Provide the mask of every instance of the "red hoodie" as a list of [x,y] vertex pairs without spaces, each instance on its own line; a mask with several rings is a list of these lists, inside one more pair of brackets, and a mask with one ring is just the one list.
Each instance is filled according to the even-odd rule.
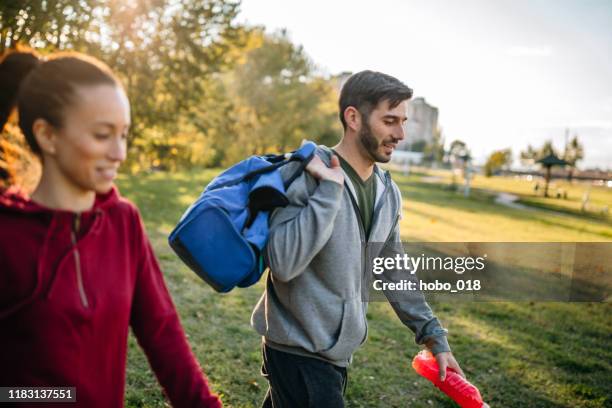
[[207,381],[188,345],[178,317],[136,208],[113,188],[109,193],[97,196],[93,209],[79,214],[45,208],[14,192],[0,193],[0,386],[75,386],[78,407],[123,407],[128,329],[130,325],[159,381],[173,405],[177,407],[221,407],[219,399],[209,391]]

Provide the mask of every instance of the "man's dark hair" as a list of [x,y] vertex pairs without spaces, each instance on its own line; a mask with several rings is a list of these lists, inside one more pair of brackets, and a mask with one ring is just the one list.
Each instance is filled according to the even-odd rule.
[[348,79],[343,86],[340,94],[339,105],[339,116],[345,131],[347,126],[344,117],[344,112],[348,106],[352,106],[356,108],[364,118],[367,121],[372,110],[383,100],[388,100],[391,107],[395,107],[403,101],[411,98],[413,94],[412,89],[407,86],[396,78],[386,74],[369,70],[365,70],[352,75]]

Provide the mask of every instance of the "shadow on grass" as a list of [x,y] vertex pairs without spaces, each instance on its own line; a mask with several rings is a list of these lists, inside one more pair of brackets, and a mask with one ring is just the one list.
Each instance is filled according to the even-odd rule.
[[[558,205],[551,203],[543,202],[544,198],[542,197],[536,197],[529,195],[517,194],[520,198],[517,202],[535,208],[574,216],[593,220],[607,223],[612,225],[612,218],[609,216],[601,213],[591,212],[583,212],[579,210]],[[581,202],[578,198],[573,199],[568,199],[568,201]]]
[[[393,177],[402,191],[405,199],[444,208],[451,207],[456,210],[475,213],[483,213],[506,217],[511,219],[532,222],[536,222],[577,232],[584,231],[584,228],[567,222],[552,211],[548,214],[544,214],[533,211],[524,211],[507,207],[494,203],[492,195],[477,191],[470,197],[465,197],[461,194],[448,189],[448,185],[420,181],[414,176]],[[612,228],[608,230],[594,231],[589,231],[606,239],[612,238]],[[593,218],[582,215],[570,214],[574,219],[594,222]],[[609,222],[598,219],[597,221],[602,222],[606,225],[610,225]],[[545,215],[551,215],[550,219]]]
[[[493,407],[609,407],[612,399],[607,388],[612,377],[611,310],[610,305],[572,304],[441,304],[433,304],[433,310],[450,320],[451,343],[460,363]],[[123,178],[119,184],[122,192],[139,206],[149,229],[156,231],[151,237],[162,250],[157,251],[172,294],[194,351],[216,391],[222,392],[224,401],[232,407],[258,407],[266,388],[266,383],[259,375],[260,361],[260,337],[248,326],[251,310],[263,289],[262,284],[225,295],[217,294],[203,284],[172,254],[158,226],[166,224],[172,225],[218,171],[205,170],[178,174],[153,174]],[[378,311],[379,305],[367,314],[371,317],[370,342],[356,354],[356,361],[349,374],[348,407],[455,407],[425,380],[409,373],[409,360],[416,352],[412,334],[394,318]],[[473,212],[490,212],[513,218],[535,219],[521,212],[502,208],[480,197],[476,200],[467,199],[438,187],[405,181],[401,186],[408,191],[407,199]],[[162,393],[143,356],[131,338],[126,406],[165,406]],[[453,319],[463,316],[478,327],[473,331],[463,330],[459,324],[453,326]],[[489,331],[478,334],[479,327]]]
[[203,169],[175,174],[167,173],[148,173],[134,176],[122,177],[118,183],[121,192],[137,205],[147,223],[152,224],[158,224],[166,222],[178,222],[179,218],[188,207],[201,193],[209,182],[221,171],[217,169]]
[[[391,316],[386,316],[384,305],[377,305],[369,312],[370,334],[368,342],[356,355],[349,374],[349,387],[347,397],[347,407],[453,407],[457,406],[430,383],[416,374],[410,366],[410,362],[418,349],[413,342],[411,333]],[[544,378],[547,369],[546,362],[539,365],[533,351],[525,353],[521,347],[513,344],[511,335],[505,335],[507,329],[496,335],[498,329],[477,323],[482,331],[476,337],[474,332],[451,322],[451,345],[469,380],[479,388],[484,399],[493,407],[534,407],[539,408],[591,406],[565,404],[562,397],[558,399],[550,385],[551,381]],[[459,316],[466,314],[466,306],[460,306],[451,310],[447,309],[448,314]],[[528,372],[532,367],[540,377],[532,378]],[[443,309],[441,304],[433,307],[438,311]],[[499,316],[506,316],[500,311]],[[510,320],[510,316],[502,318]]]
[[[609,329],[605,325],[609,305],[595,304],[537,303],[493,303],[484,305],[471,305],[465,311],[469,316],[469,320],[482,330],[503,335],[506,344],[489,341],[485,335],[478,340],[484,362],[473,361],[484,370],[487,364],[499,364],[500,359],[486,357],[492,352],[501,348],[504,356],[501,362],[505,393],[509,397],[516,392],[514,398],[498,397],[499,388],[491,389],[494,400],[508,407],[510,401],[516,406],[530,406],[554,407],[562,406],[607,407],[612,401],[612,396],[608,385],[612,371],[610,365],[610,342]],[[554,396],[554,403],[542,396],[542,391]],[[539,402],[532,406],[532,400]]]

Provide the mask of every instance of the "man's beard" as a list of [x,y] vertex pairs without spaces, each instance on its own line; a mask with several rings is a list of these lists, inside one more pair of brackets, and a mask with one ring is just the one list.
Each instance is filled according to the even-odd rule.
[[376,162],[386,163],[390,161],[390,157],[388,157],[378,152],[378,149],[380,146],[379,142],[373,134],[369,125],[366,120],[365,122],[364,120],[362,128],[359,133],[359,139],[363,147],[373,161]]

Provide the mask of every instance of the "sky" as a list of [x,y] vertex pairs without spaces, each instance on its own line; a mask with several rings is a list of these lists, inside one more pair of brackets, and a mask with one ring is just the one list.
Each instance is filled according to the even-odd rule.
[[518,164],[518,153],[529,144],[539,148],[545,140],[552,140],[559,151],[563,149],[567,127],[571,136],[577,133],[585,148],[585,160],[579,163],[579,168],[596,167],[612,169],[612,0],[462,0],[348,0],[243,0],[239,20],[254,25],[264,25],[270,32],[285,28],[294,43],[300,45],[324,75],[372,69],[396,76],[440,111],[439,122],[447,143],[458,138],[465,141],[479,164],[495,149],[511,148]]

